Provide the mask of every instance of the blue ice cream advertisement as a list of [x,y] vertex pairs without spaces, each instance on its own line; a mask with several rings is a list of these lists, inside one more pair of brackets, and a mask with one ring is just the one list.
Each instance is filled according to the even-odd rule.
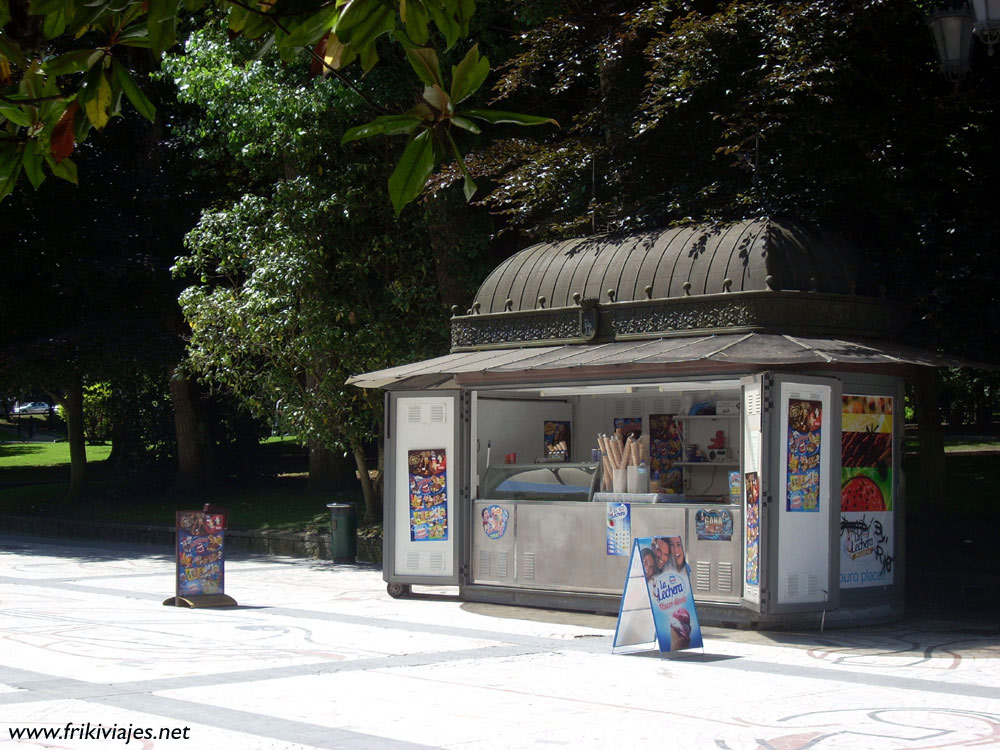
[[636,543],[642,562],[644,577],[647,585],[658,645],[661,652],[682,650],[703,647],[703,641],[695,606],[690,576],[690,570],[683,547],[683,542],[680,536],[637,539]]

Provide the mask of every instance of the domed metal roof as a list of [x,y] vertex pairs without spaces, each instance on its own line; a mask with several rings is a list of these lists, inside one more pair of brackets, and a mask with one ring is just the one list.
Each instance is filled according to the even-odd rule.
[[517,253],[496,268],[481,285],[472,307],[478,314],[573,306],[586,299],[614,302],[666,299],[731,292],[776,291],[814,291],[846,295],[856,291],[858,278],[857,249],[832,234],[807,228],[793,222],[770,219],[757,219],[728,224],[694,225],[626,235],[611,235],[537,244]]

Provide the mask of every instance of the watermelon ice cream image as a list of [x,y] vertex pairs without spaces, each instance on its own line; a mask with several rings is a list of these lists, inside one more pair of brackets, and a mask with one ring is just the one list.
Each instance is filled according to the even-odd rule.
[[868,477],[861,475],[853,477],[842,485],[841,504],[841,512],[862,512],[885,511],[886,505],[882,492],[878,484]]

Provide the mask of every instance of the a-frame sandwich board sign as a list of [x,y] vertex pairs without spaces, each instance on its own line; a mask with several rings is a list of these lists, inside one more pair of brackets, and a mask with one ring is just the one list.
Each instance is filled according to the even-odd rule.
[[689,568],[680,536],[635,538],[627,572],[613,644],[614,653],[627,653],[646,650],[655,643],[661,654],[704,646],[695,606]]

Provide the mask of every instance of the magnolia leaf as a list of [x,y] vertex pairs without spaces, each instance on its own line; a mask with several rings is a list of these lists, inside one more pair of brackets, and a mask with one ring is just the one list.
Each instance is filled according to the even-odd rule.
[[379,117],[369,123],[351,128],[345,133],[341,140],[341,144],[366,138],[376,135],[391,135],[408,134],[421,125],[423,121],[416,117],[405,115],[388,115]]
[[318,40],[313,48],[310,58],[310,75],[314,77],[326,74],[326,68],[325,55],[326,47],[332,35],[329,32]]
[[434,144],[431,131],[425,129],[409,142],[389,180],[389,192],[397,217],[405,205],[420,195],[434,167]]
[[448,140],[454,156],[459,167],[460,171],[463,176],[463,191],[467,202],[471,200],[477,189],[477,187],[470,175],[461,153],[455,141],[449,133]]
[[[112,102],[112,89],[110,83],[101,68],[95,67],[92,71],[97,71],[96,81],[92,81],[85,91],[84,109],[88,118],[93,126],[98,130],[102,130],[110,118]],[[87,79],[93,79],[89,74]]]
[[[377,63],[379,58],[377,52],[376,44],[370,44],[360,49],[359,55],[364,75],[367,74]],[[354,49],[353,46],[348,49]]]
[[529,115],[497,110],[475,109],[463,110],[463,114],[480,119],[482,119],[492,124],[516,124],[524,126],[529,126],[547,124],[552,124],[559,128],[558,122],[551,118]]
[[64,5],[57,10],[46,14],[43,20],[42,29],[44,39],[51,40],[63,34],[67,26],[67,19]]
[[340,16],[332,31],[346,44],[351,44],[360,50],[373,44],[379,36],[392,31],[395,27],[395,13],[391,6],[379,0],[348,0],[342,4]]
[[437,119],[437,113],[426,101],[420,101],[413,107],[406,112],[406,116],[414,117],[426,123],[434,123]]
[[62,114],[52,131],[50,141],[53,158],[57,164],[67,158],[74,150],[76,139],[74,128],[74,120],[79,107],[77,102],[73,100]]
[[432,86],[425,86],[423,95],[423,99],[436,111],[443,114],[450,114],[452,107],[448,96],[438,84]]
[[329,32],[336,22],[339,11],[334,5],[310,16],[297,26],[291,29],[287,36],[278,42],[279,49],[286,50],[297,48],[310,48],[325,34]]
[[247,8],[230,3],[227,21],[229,30],[237,34],[242,32],[246,23],[249,13]]
[[68,33],[75,38],[78,38],[88,31],[98,20],[104,14],[110,12],[111,1],[107,0],[94,3],[84,3],[79,5],[73,18],[67,29]]
[[484,82],[489,73],[490,68],[488,59],[479,55],[477,43],[469,51],[458,65],[452,67],[451,100],[456,105],[467,98],[478,90]]
[[153,55],[157,59],[176,42],[176,25],[179,0],[148,0],[147,28]]
[[401,4],[401,9],[405,7],[405,13],[401,12],[401,19],[407,36],[411,42],[417,45],[425,45],[429,38],[429,19],[426,11],[418,1],[405,4],[405,0]]
[[0,102],[0,115],[10,121],[19,126],[26,127],[30,127],[32,123],[31,118],[26,111],[17,106],[10,105]]
[[122,91],[139,113],[149,121],[155,121],[156,113],[156,108],[141,91],[128,71],[118,60],[114,58],[112,66],[114,76]]
[[73,184],[78,185],[77,167],[71,159],[67,158],[57,163],[53,161],[46,160],[49,164],[52,174]]
[[0,0],[0,29],[10,21],[11,17],[10,15],[9,0]]
[[433,0],[429,0],[424,6],[430,18],[445,37],[446,41],[446,48],[449,49],[455,45],[461,36],[462,32],[462,27],[460,21],[448,12],[446,8],[442,7],[440,3]]
[[427,86],[442,86],[440,67],[436,52],[431,48],[416,48],[406,47],[405,51],[410,64],[422,82]]
[[32,185],[37,190],[46,177],[42,168],[43,160],[42,156],[36,151],[34,143],[29,143],[25,145],[22,160],[24,171]]
[[21,50],[19,45],[10,40],[6,39],[3,35],[0,35],[0,56],[4,56],[24,71],[28,68],[28,63]]
[[[356,59],[357,55],[353,48],[345,45],[334,35],[331,35],[326,45],[323,57],[325,65],[335,70],[339,70],[348,65]],[[328,72],[324,69],[324,73]]]
[[475,134],[480,134],[482,131],[475,123],[461,116],[452,116],[450,119],[453,124]]
[[21,152],[22,146],[11,141],[0,141],[0,201],[11,193],[22,169],[22,156]]
[[43,69],[46,74],[50,76],[54,76],[70,74],[84,71],[88,69],[88,58],[93,54],[93,50],[87,49],[82,49],[68,52],[46,61],[43,64]]

